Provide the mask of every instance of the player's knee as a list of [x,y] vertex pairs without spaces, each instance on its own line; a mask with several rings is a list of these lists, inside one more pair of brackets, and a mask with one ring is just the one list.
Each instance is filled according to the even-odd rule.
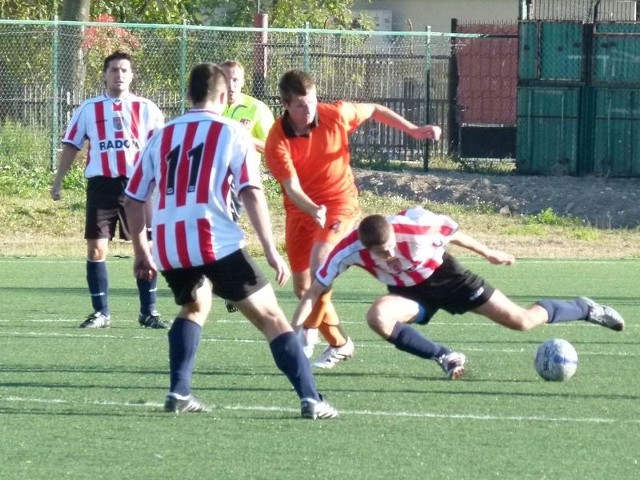
[[373,330],[379,334],[381,334],[387,330],[387,326],[388,320],[386,320],[379,310],[375,308],[371,308],[367,313],[366,320],[369,327]]
[[276,312],[266,312],[259,318],[252,320],[250,319],[253,323],[270,342],[275,338],[285,333],[293,331],[285,316]]
[[530,316],[525,313],[512,317],[512,319],[508,326],[512,329],[518,331],[528,331],[532,329],[537,325]]

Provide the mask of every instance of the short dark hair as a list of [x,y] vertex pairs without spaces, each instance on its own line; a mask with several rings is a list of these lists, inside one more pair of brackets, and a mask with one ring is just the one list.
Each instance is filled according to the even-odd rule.
[[212,63],[206,62],[198,64],[192,68],[190,75],[188,86],[188,94],[192,103],[200,103],[206,99],[210,92],[216,93],[227,90],[227,80],[223,69],[219,65]]
[[121,60],[125,60],[129,61],[133,69],[134,64],[132,58],[130,54],[126,52],[118,50],[112,53],[104,59],[103,68],[103,73],[106,73],[109,67],[109,64],[113,61]]
[[359,239],[365,248],[370,248],[374,246],[384,245],[389,240],[392,229],[390,224],[384,216],[377,214],[366,216],[362,221],[361,221],[357,229]]
[[311,89],[315,87],[314,81],[310,74],[298,69],[294,69],[286,72],[281,78],[278,85],[280,96],[282,101],[290,101],[293,95],[304,96],[308,94]]

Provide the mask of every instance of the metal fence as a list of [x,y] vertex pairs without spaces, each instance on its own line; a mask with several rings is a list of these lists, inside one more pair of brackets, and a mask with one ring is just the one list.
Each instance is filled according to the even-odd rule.
[[631,22],[639,20],[639,1],[635,0],[526,0],[526,8],[522,19],[531,20],[554,20],[590,22],[597,21],[614,21]]
[[[31,127],[51,138],[51,160],[54,164],[60,137],[72,113],[83,100],[102,92],[102,61],[105,56],[117,49],[129,51],[135,60],[136,74],[133,90],[157,103],[169,119],[178,115],[188,106],[185,97],[186,79],[191,66],[202,61],[220,62],[229,59],[239,60],[246,69],[246,92],[259,98],[280,114],[277,83],[282,73],[291,68],[301,68],[312,73],[316,81],[320,99],[327,102],[338,99],[380,103],[391,108],[417,124],[434,123],[446,127],[449,115],[449,65],[452,35],[432,32],[366,32],[301,29],[271,29],[135,24],[15,21],[0,20],[0,123],[13,122]],[[427,163],[428,154],[447,152],[447,138],[435,146],[428,147],[425,142],[417,142],[402,133],[373,122],[358,129],[352,139],[354,161],[377,161],[393,159]]]

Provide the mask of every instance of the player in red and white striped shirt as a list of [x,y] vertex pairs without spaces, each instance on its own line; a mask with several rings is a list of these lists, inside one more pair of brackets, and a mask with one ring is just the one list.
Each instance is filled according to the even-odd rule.
[[[125,207],[129,216],[135,254],[134,271],[137,278],[154,278],[160,270],[173,293],[180,310],[169,332],[170,384],[164,410],[171,412],[200,412],[208,410],[191,392],[191,379],[202,328],[210,311],[214,294],[230,302],[263,333],[269,343],[275,363],[288,378],[301,401],[301,413],[304,418],[334,418],[338,412],[317,393],[311,369],[300,345],[277,301],[272,287],[246,251],[243,230],[234,220],[232,205],[232,191],[237,192],[261,244],[269,264],[276,272],[277,282],[283,286],[291,275],[286,263],[277,251],[272,232],[270,219],[260,177],[259,158],[249,133],[242,125],[221,115],[227,101],[227,85],[224,71],[217,65],[206,63],[194,66],[189,79],[189,96],[194,108],[168,123],[147,145],[127,187]],[[156,188],[153,212],[153,253],[145,233],[144,202],[150,199]]]
[[326,261],[317,271],[312,287],[303,297],[292,319],[294,329],[300,328],[316,300],[329,288],[338,276],[353,265],[361,267],[387,286],[388,293],[375,300],[366,316],[368,324],[375,332],[401,350],[423,358],[438,361],[449,380],[459,378],[464,372],[466,356],[424,337],[419,331],[407,324],[426,324],[440,308],[454,315],[472,311],[508,328],[524,331],[544,324],[583,320],[618,331],[624,329],[624,320],[613,308],[601,305],[588,298],[581,297],[568,301],[544,299],[527,308],[517,305],[479,276],[462,267],[454,257],[446,251],[447,244],[457,245],[483,256],[492,264],[512,265],[516,261],[512,255],[489,247],[459,230],[457,223],[447,216],[439,215],[419,207],[388,217],[373,215],[367,217],[333,249]]
[[[89,144],[84,173],[87,180],[85,238],[87,242],[87,279],[94,312],[79,326],[86,328],[105,328],[110,326],[110,315],[108,299],[109,286],[106,262],[109,240],[115,236],[116,227],[120,225],[120,237],[129,240],[129,235],[122,205],[124,189],[142,149],[155,130],[164,125],[164,116],[154,102],[130,93],[130,86],[133,79],[132,60],[129,54],[117,51],[105,58],[103,68],[106,90],[104,94],[84,101],[73,115],[62,140],[62,151],[56,176],[51,189],[51,196],[54,201],[60,200],[63,180],[85,142]],[[140,302],[139,324],[151,328],[167,328],[155,308],[157,290],[155,281],[137,280]]]

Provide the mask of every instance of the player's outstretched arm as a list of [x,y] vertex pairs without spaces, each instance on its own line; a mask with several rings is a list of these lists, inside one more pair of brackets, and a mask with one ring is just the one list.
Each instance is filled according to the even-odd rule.
[[474,252],[481,256],[485,257],[490,263],[494,264],[513,265],[515,262],[515,257],[509,253],[498,250],[492,249],[487,246],[478,240],[459,231],[454,234],[449,243],[456,245]]
[[373,110],[371,118],[384,124],[403,131],[416,139],[423,140],[427,139],[437,141],[441,138],[441,128],[434,125],[417,126],[392,110],[379,104],[373,104]]
[[51,198],[55,201],[59,200],[61,197],[62,182],[74,161],[79,150],[74,146],[65,142],[63,145],[55,178],[52,184],[50,191]]
[[281,286],[285,285],[290,276],[290,271],[287,264],[277,250],[272,231],[271,222],[266,200],[261,189],[253,187],[246,187],[238,193],[244,205],[249,220],[256,233],[261,244],[268,263],[275,270],[277,283]]

